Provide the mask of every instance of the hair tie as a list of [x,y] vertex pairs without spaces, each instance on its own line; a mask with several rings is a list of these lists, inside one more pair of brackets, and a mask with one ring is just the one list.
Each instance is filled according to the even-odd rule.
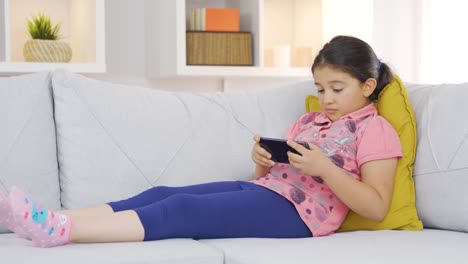
[[379,58],[378,63],[378,69],[379,71],[382,64],[381,60]]

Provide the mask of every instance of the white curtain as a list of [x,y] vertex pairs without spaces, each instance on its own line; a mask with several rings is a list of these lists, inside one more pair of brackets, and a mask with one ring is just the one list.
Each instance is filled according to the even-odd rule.
[[468,82],[468,2],[457,0],[423,0],[422,12],[421,57],[419,64],[420,78],[420,82],[425,83],[451,83]]
[[383,61],[388,62],[404,81],[410,82],[431,84],[468,82],[468,1],[453,0],[374,0],[374,17],[372,46]]

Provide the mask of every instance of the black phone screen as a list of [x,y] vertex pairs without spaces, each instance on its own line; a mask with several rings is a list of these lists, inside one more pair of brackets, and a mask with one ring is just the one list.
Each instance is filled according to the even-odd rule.
[[[286,144],[287,140],[261,137],[260,142],[259,141],[260,146],[270,153],[272,156],[271,160],[275,162],[282,163],[289,163],[287,152],[290,151],[297,154],[302,155],[299,153],[294,149],[288,145]],[[307,142],[299,141],[295,142],[309,149],[309,146]]]

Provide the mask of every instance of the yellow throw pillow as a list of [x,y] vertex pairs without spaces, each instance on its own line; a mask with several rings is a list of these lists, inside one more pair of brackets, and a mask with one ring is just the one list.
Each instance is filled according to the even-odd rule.
[[[386,217],[380,222],[375,222],[360,216],[354,212],[350,211],[338,232],[360,230],[377,230],[388,229],[411,230],[420,230],[424,227],[418,216],[415,204],[415,194],[413,178],[413,167],[416,151],[416,122],[412,106],[410,102],[406,88],[399,78],[396,74],[393,79],[382,91],[379,96],[376,104],[379,114],[388,120],[398,133],[402,147],[403,157],[399,160],[395,177],[393,196],[391,207]],[[306,109],[308,112],[321,110],[316,96],[310,95],[306,97]]]

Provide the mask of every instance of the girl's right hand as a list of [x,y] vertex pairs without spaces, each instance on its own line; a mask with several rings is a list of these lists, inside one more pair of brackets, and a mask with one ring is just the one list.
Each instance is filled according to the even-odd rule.
[[271,160],[271,154],[265,150],[265,149],[260,146],[260,136],[255,134],[254,138],[255,144],[253,145],[252,152],[252,159],[256,165],[267,168],[271,168],[275,163]]

